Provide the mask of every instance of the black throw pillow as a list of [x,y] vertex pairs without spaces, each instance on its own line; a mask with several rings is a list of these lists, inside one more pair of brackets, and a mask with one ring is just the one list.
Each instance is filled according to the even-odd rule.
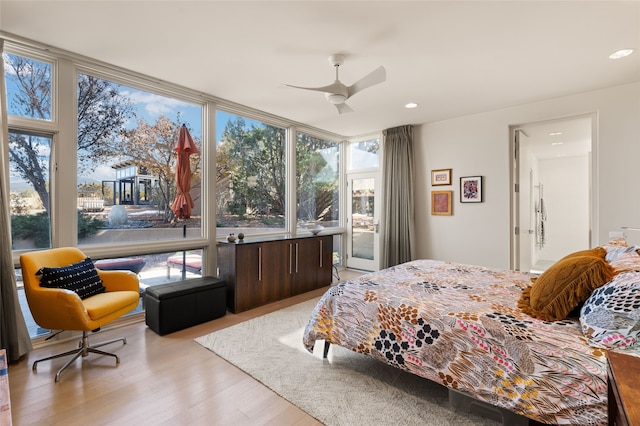
[[85,260],[67,266],[55,268],[43,267],[36,273],[41,276],[40,286],[50,288],[58,288],[70,290],[76,292],[82,300],[96,294],[105,292],[105,288],[91,259],[87,257]]

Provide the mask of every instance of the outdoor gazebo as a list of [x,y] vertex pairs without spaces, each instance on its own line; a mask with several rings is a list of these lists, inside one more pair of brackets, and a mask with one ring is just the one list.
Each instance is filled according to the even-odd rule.
[[127,161],[111,166],[116,172],[116,177],[115,181],[103,181],[103,185],[108,182],[113,183],[114,204],[127,205],[143,205],[150,204],[152,200],[152,188],[156,187],[158,183],[158,178],[150,174],[146,168],[138,165],[131,161]]

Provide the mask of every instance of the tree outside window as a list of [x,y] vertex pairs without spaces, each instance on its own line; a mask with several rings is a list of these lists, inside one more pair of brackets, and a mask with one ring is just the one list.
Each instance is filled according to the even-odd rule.
[[230,233],[264,233],[282,231],[285,226],[285,181],[286,129],[280,128],[218,111],[217,124],[226,123],[217,144],[217,234],[221,237]]
[[298,132],[296,148],[296,186],[298,227],[305,228],[319,224],[325,227],[339,227],[339,143],[321,139]]
[[[188,119],[196,143],[200,144],[202,107],[134,89],[89,75],[79,74],[77,97],[78,103],[77,178],[78,196],[78,244],[100,244],[104,243],[182,238],[182,232],[170,230],[177,227],[170,206],[176,191],[174,174],[175,156],[174,147],[179,127]],[[25,248],[50,247],[50,205],[49,170],[53,139],[39,131],[29,132],[9,131],[12,211],[12,232],[15,240],[25,240],[20,243]],[[56,101],[53,97],[52,64],[5,52],[3,56],[5,69],[9,115],[22,118],[50,121]],[[109,217],[112,208],[127,197],[144,208],[132,208],[126,221],[129,225],[126,231],[112,232]],[[193,155],[192,162],[194,198],[199,203],[200,185],[199,155]],[[132,164],[137,173],[130,179],[116,180],[117,164]],[[193,230],[190,235],[201,236],[201,221],[196,217],[189,225]],[[144,232],[141,228],[165,228],[160,232]],[[64,167],[65,159],[60,159],[57,166]],[[175,120],[168,119],[168,114],[175,115]]]

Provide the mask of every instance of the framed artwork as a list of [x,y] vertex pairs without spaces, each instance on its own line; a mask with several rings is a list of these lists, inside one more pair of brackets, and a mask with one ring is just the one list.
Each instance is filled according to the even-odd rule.
[[431,175],[431,182],[432,186],[445,185],[451,185],[451,175],[452,169],[441,169],[439,170],[432,170]]
[[432,215],[452,215],[452,191],[431,191],[431,211]]
[[473,176],[469,177],[460,177],[460,202],[467,203],[482,202],[482,176]]

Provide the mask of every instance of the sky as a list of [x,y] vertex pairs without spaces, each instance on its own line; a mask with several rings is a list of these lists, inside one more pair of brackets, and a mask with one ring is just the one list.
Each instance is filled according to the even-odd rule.
[[[126,124],[126,128],[136,128],[138,119],[143,119],[148,123],[153,125],[160,116],[164,116],[174,121],[180,113],[181,124],[186,124],[190,131],[193,138],[202,143],[202,129],[203,117],[201,105],[194,104],[176,99],[155,94],[123,85],[116,85],[119,93],[132,102],[136,117],[131,119]],[[114,179],[115,175],[114,169],[109,165],[105,164],[96,166],[91,172],[90,176],[80,177],[79,180],[88,180],[97,181]],[[222,133],[228,121],[234,118],[234,115],[221,111],[217,111],[216,120],[216,145],[222,138]],[[7,97],[9,101],[19,90],[8,71],[6,78]],[[24,182],[18,176],[11,176],[12,187],[23,187]],[[260,126],[259,122],[252,120],[244,119],[248,126],[253,125]],[[11,102],[7,102],[9,115],[17,113],[12,108]],[[43,62],[39,64],[46,66]]]

